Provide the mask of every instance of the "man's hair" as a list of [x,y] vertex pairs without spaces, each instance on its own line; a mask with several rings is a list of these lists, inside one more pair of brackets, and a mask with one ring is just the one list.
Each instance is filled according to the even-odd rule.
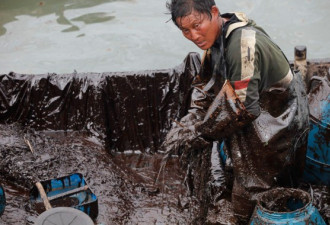
[[179,27],[179,26],[176,20],[178,18],[187,16],[191,14],[193,10],[201,14],[206,14],[211,20],[212,16],[211,11],[211,7],[215,4],[214,0],[170,0],[170,2],[167,2],[166,5],[167,8],[171,14],[171,18],[175,25]]

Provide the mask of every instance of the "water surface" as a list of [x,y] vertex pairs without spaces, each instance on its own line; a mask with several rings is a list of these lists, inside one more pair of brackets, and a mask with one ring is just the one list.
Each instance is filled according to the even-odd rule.
[[[130,71],[150,69],[164,69],[173,67],[181,63],[187,53],[193,51],[201,53],[201,50],[185,39],[171,21],[166,23],[170,18],[165,7],[166,0],[93,0],[23,0],[0,0],[0,73],[7,73],[11,71],[22,73],[52,73],[91,72]],[[221,12],[243,11],[266,30],[283,50],[289,59],[293,59],[293,50],[295,45],[306,45],[308,49],[308,58],[330,58],[330,31],[327,21],[330,4],[330,0],[283,0],[277,1],[263,0],[240,0],[236,1],[224,0],[216,0]]]

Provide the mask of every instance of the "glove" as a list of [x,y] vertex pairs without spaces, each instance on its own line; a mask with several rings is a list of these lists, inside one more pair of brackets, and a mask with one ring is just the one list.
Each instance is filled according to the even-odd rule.
[[234,132],[252,121],[256,117],[248,112],[243,104],[239,99],[229,81],[226,81],[223,86],[221,90],[212,103],[208,109],[204,118],[201,123],[196,124],[195,128],[197,133],[202,134],[204,138],[206,138],[209,140],[214,140],[216,141],[229,136]]
[[181,155],[184,150],[201,149],[211,144],[207,141],[199,133],[195,131],[195,126],[200,122],[193,113],[189,113],[184,117],[182,118],[180,122],[175,122],[172,127],[172,128],[167,134],[165,140],[162,145],[161,148],[165,151],[167,155],[173,155],[171,154]]

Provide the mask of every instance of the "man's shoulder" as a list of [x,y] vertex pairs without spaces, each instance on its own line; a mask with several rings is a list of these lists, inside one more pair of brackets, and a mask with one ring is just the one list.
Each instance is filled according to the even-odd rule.
[[258,38],[259,38],[259,34],[257,34],[257,32],[253,27],[245,26],[246,27],[241,27],[234,30],[227,39],[226,42],[226,47],[227,51],[240,51],[242,43],[247,43],[255,45],[257,37]]
[[257,28],[253,26],[245,26],[236,29],[232,31],[230,35],[226,40],[226,47],[227,51],[236,51],[242,48],[240,47],[243,43],[251,45],[257,46],[261,44],[263,45],[265,44],[267,45],[272,43],[272,42],[268,35],[258,28]]

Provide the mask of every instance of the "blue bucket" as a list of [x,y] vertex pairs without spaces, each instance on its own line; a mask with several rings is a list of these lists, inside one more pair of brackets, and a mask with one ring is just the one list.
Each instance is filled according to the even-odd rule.
[[306,161],[304,175],[303,180],[315,184],[319,184],[330,185],[330,117],[330,96],[328,92],[326,86],[329,84],[323,79],[320,78],[316,80],[319,84],[315,90],[317,91],[313,91],[309,94],[309,98],[310,106],[309,104],[310,116],[310,132],[308,138],[308,142],[306,156]]
[[3,188],[0,184],[0,216],[2,215],[5,209],[6,202],[5,193]]
[[320,215],[317,209],[312,205],[311,196],[306,192],[298,189],[282,188],[277,188],[261,194],[258,199],[258,203],[250,220],[250,225],[279,225],[283,224],[288,225],[327,225],[323,219]]

